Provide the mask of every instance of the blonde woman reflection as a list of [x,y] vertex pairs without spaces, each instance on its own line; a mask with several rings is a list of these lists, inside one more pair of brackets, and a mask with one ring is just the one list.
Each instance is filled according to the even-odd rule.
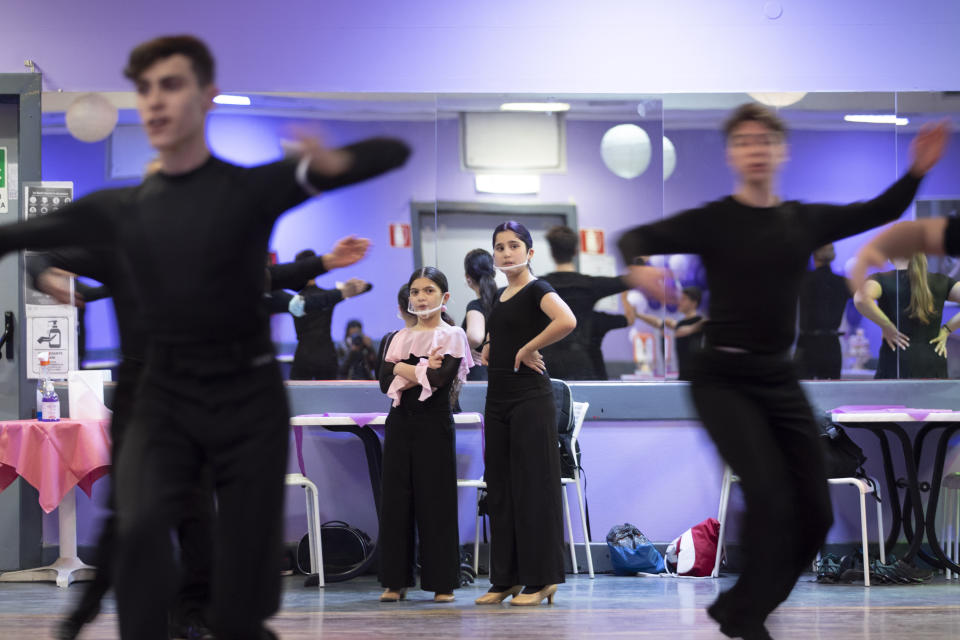
[[926,255],[918,253],[908,260],[894,260],[896,269],[871,276],[855,294],[854,301],[857,308],[864,316],[878,325],[884,334],[879,353],[879,362],[876,374],[876,379],[905,378],[947,378],[946,341],[948,336],[960,323],[960,314],[941,327],[942,314],[945,301],[960,302],[960,285],[957,280],[942,274],[928,272]]

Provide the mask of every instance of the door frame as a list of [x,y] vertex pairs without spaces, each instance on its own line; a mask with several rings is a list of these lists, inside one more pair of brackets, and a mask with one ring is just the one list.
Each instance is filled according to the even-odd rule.
[[[0,74],[0,95],[5,101],[16,102],[18,108],[17,153],[8,158],[8,167],[15,161],[17,166],[16,180],[8,180],[8,195],[15,195],[10,200],[10,212],[0,217],[0,224],[12,223],[24,219],[21,186],[24,182],[41,180],[41,104],[42,76],[37,73]],[[0,569],[18,569],[41,565],[42,535],[42,517],[37,490],[19,478],[0,495]],[[9,254],[0,265],[0,280],[17,284],[5,296],[0,307],[0,312],[13,311],[15,318],[15,342],[13,362],[4,358],[0,362],[0,367],[16,366],[15,384],[13,389],[0,389],[5,398],[0,409],[0,420],[32,418],[31,409],[35,409],[35,394],[26,381],[27,370],[24,323],[24,269],[21,254]]]
[[[424,266],[422,260],[421,231],[421,217],[426,214],[434,214],[434,229],[440,215],[446,213],[502,214],[505,220],[517,219],[522,223],[523,217],[548,215],[564,217],[566,226],[578,231],[577,205],[567,204],[513,204],[471,201],[422,201],[420,202],[411,202],[411,215],[412,245],[414,256],[414,270]],[[579,251],[574,259],[575,267],[579,268]],[[435,247],[434,255],[436,260],[437,252]]]

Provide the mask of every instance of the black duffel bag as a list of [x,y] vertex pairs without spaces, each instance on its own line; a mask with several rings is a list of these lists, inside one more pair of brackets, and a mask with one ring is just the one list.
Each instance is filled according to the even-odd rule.
[[[365,572],[372,562],[377,548],[365,532],[342,521],[329,521],[321,525],[321,547],[323,559],[324,578],[326,582],[337,582],[351,579]],[[308,575],[315,574],[315,568],[311,567],[309,534],[305,534],[299,543],[297,550],[297,566],[300,572]]]

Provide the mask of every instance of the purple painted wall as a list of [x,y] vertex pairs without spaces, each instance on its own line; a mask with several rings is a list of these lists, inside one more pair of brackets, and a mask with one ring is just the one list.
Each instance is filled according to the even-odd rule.
[[955,89],[960,83],[956,36],[960,22],[960,5],[942,0],[921,0],[908,6],[894,0],[849,0],[843,3],[784,0],[772,5],[782,7],[781,15],[765,15],[767,2],[692,0],[670,3],[560,0],[549,5],[500,1],[474,4],[427,0],[398,3],[381,0],[335,0],[319,3],[302,0],[278,0],[267,7],[238,11],[235,2],[171,0],[159,5],[139,1],[109,0],[97,3],[6,3],[0,54],[0,72],[22,72],[24,59],[34,59],[44,72],[48,90],[127,90],[120,70],[130,47],[150,37],[189,30],[208,40],[220,60],[221,87],[231,90],[296,91],[574,92],[621,93],[678,91]]

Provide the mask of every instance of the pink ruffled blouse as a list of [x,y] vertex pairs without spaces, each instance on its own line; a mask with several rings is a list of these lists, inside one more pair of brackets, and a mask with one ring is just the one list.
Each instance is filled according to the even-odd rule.
[[[427,375],[429,355],[439,346],[442,354],[461,359],[457,375],[461,381],[465,381],[470,368],[474,365],[465,332],[461,328],[441,323],[437,328],[430,330],[416,330],[405,328],[396,333],[391,342],[384,358],[386,362],[396,363],[405,361],[412,355],[420,358],[416,368],[416,376],[422,388],[419,400],[424,401],[432,395],[435,389],[431,387]],[[393,401],[392,406],[399,406],[402,392],[409,386],[409,381],[400,376],[396,376],[388,389],[387,394]]]

